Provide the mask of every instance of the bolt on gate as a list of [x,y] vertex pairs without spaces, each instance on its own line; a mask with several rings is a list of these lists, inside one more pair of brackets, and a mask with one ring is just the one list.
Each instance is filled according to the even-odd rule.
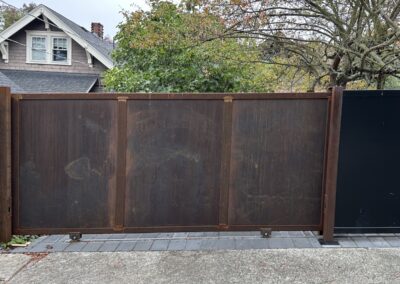
[[[336,181],[340,126],[342,89],[335,87],[331,93],[288,93],[254,94],[250,93],[170,94],[11,94],[8,88],[0,88],[1,108],[0,142],[7,147],[1,147],[2,155],[12,156],[12,174],[9,170],[9,159],[0,160],[1,204],[1,240],[9,239],[11,234],[95,233],[128,232],[234,230],[258,230],[264,228],[275,230],[316,230],[323,232],[325,242],[333,242]],[[10,142],[10,129],[12,129],[12,148]]]

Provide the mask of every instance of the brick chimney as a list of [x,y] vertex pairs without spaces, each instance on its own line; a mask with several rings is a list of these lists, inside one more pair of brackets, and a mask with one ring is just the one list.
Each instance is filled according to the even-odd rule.
[[102,24],[100,23],[92,23],[91,26],[91,32],[99,37],[103,39],[104,33],[104,28]]

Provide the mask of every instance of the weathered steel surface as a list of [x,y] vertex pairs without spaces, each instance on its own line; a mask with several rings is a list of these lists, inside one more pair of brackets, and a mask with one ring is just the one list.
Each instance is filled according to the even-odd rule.
[[6,242],[10,240],[11,236],[11,230],[12,226],[11,221],[11,97],[9,88],[0,87],[0,92],[0,242]]
[[75,232],[90,233],[225,230],[246,230],[267,227],[277,230],[322,230],[324,174],[330,161],[325,160],[329,93],[307,94],[64,94],[50,95],[30,94],[14,95],[15,101],[13,110],[14,148],[13,194],[14,206],[14,233],[34,234]]
[[326,160],[325,184],[324,203],[323,237],[324,241],[328,243],[333,241],[333,236],[335,217],[336,195],[337,174],[338,170],[339,150],[340,139],[341,121],[342,101],[343,89],[340,87],[335,87],[333,90],[330,102],[329,118],[327,144],[327,149],[325,154]]
[[15,191],[17,205],[15,209],[17,230],[23,228],[107,228],[113,226],[114,219],[116,172],[116,101],[73,101],[55,100],[53,101],[20,101],[19,109],[20,113],[19,152],[19,184]]
[[234,103],[232,145],[229,223],[233,225],[298,225],[309,226],[321,224],[321,217],[322,179],[324,167],[324,154],[327,112],[327,100],[275,100],[271,101],[263,100],[249,100]]
[[125,227],[182,226],[194,226],[217,225],[219,200],[222,139],[222,115],[223,101],[128,101],[127,189],[125,211]]

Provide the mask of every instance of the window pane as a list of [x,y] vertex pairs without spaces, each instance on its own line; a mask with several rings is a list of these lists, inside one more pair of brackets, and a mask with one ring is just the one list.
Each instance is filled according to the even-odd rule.
[[55,49],[66,50],[67,48],[67,39],[63,38],[54,38],[53,41],[53,49]]
[[46,49],[46,38],[44,37],[32,37],[32,48],[35,49]]
[[32,52],[32,60],[37,61],[45,61],[46,59],[46,50],[39,50],[33,49]]
[[53,50],[53,61],[67,61],[67,50]]
[[61,62],[64,61],[64,62],[67,61],[68,56],[67,45],[67,39],[65,38],[53,38],[53,61]]
[[32,60],[37,61],[46,61],[46,38],[44,37],[32,37]]

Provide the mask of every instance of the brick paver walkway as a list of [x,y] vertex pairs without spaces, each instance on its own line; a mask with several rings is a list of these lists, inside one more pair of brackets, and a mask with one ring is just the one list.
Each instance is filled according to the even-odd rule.
[[[10,252],[15,253],[68,252],[98,252],[133,251],[163,251],[167,250],[171,251],[186,250],[232,250],[255,249],[276,249],[299,248],[322,248],[318,241],[319,236],[309,231],[286,232],[288,231],[273,232],[271,238],[262,238],[259,231],[253,231],[249,232],[203,232],[181,233],[154,233],[132,234],[84,234],[80,242],[71,242],[68,235],[61,235],[43,236],[39,238],[26,248],[16,248]],[[333,247],[356,248],[385,248],[396,247],[400,248],[400,234],[344,234],[335,236],[339,242],[339,246]]]

